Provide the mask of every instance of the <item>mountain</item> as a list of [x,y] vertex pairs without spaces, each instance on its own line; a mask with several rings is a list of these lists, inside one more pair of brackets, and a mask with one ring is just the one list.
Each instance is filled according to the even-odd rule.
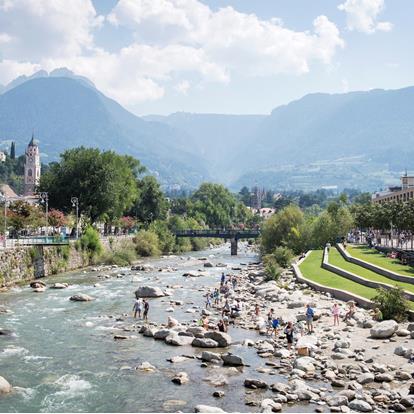
[[189,151],[202,157],[207,163],[210,176],[218,181],[228,184],[238,177],[242,169],[234,168],[230,165],[229,161],[233,159],[233,153],[240,150],[240,148],[247,149],[257,129],[266,117],[265,115],[234,115],[212,114],[197,114],[191,113],[180,112],[165,116],[154,115],[142,117],[145,119],[164,123],[174,128],[176,131],[184,131]]
[[187,144],[182,134],[165,124],[146,121],[134,115],[81,79],[52,76],[48,75],[27,79],[0,95],[0,140],[15,140],[19,152],[23,152],[33,132],[38,139],[44,162],[57,159],[60,153],[65,149],[82,145],[110,149],[135,156],[154,173],[160,176],[163,183],[171,185],[195,186],[201,181],[209,177],[203,160],[195,154],[191,154],[186,150]]

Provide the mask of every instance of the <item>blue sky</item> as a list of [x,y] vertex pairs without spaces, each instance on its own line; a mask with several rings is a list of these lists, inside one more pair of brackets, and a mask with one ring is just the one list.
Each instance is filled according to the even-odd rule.
[[412,0],[153,0],[47,0],[0,0],[0,83],[5,84],[21,74],[29,75],[40,69],[50,71],[58,67],[65,67],[92,80],[100,90],[137,114],[161,113],[166,114],[178,111],[228,113],[268,113],[274,108],[309,93],[319,92],[336,93],[377,88],[393,89],[412,85],[414,69],[412,52],[414,4]]

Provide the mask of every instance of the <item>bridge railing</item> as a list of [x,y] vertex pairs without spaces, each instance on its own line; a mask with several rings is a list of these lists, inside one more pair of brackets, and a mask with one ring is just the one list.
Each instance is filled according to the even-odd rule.
[[[6,247],[9,248],[20,246],[41,245],[58,245],[69,244],[69,237],[41,236],[35,237],[25,237],[14,239],[6,239]],[[4,238],[1,243],[4,247]]]
[[180,230],[174,231],[174,234],[178,236],[183,235],[210,235],[208,236],[215,235],[237,235],[241,236],[246,235],[259,235],[260,231],[257,229],[245,229],[241,230],[235,229],[218,229],[212,228],[214,229],[191,230]]

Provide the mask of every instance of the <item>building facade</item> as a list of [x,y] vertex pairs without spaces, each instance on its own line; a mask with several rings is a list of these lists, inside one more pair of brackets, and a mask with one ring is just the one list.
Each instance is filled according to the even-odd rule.
[[401,186],[390,187],[387,191],[377,192],[372,195],[372,202],[380,204],[390,202],[405,202],[409,200],[414,198],[414,176],[408,176],[407,174],[401,177]]
[[41,171],[40,154],[38,145],[34,142],[34,136],[33,136],[27,147],[25,154],[26,160],[25,158],[24,179],[24,196],[31,196],[35,194],[36,188],[39,183],[40,179]]

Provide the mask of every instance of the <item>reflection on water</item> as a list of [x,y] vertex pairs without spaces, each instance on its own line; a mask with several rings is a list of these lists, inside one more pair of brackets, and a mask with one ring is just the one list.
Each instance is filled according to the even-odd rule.
[[[232,346],[232,352],[244,357],[253,366],[240,371],[229,368],[201,368],[199,359],[189,359],[173,365],[166,359],[181,354],[194,355],[199,352],[191,347],[173,347],[128,331],[129,340],[113,341],[114,333],[125,333],[122,329],[132,323],[131,313],[133,302],[133,293],[141,282],[162,287],[177,285],[172,298],[184,301],[184,305],[175,309],[174,317],[181,321],[187,321],[197,318],[196,314],[186,313],[187,308],[204,303],[200,287],[218,284],[222,268],[203,269],[209,276],[197,278],[182,278],[183,271],[200,269],[200,262],[188,259],[214,254],[212,261],[238,265],[255,260],[254,254],[243,252],[237,257],[230,257],[228,246],[208,251],[177,257],[147,260],[154,266],[178,268],[178,271],[142,273],[131,275],[123,269],[101,273],[111,275],[110,279],[100,278],[97,272],[73,273],[47,279],[47,283],[68,281],[71,285],[68,289],[58,290],[49,289],[44,293],[35,294],[28,288],[14,289],[0,296],[0,302],[14,313],[0,315],[0,326],[11,330],[16,334],[12,338],[0,337],[0,372],[14,387],[14,392],[10,395],[0,398],[0,411],[41,412],[73,412],[90,411],[97,412],[178,411],[194,412],[194,405],[203,404],[218,406],[228,411],[253,411],[258,409],[245,405],[246,390],[242,384],[248,375],[274,382],[281,379],[256,372],[254,368],[264,364],[252,349],[238,345]],[[151,300],[150,319],[157,322],[165,322],[170,313],[164,312],[169,306],[169,297]],[[204,379],[221,374],[227,378],[229,384],[220,388],[227,394],[224,398],[217,400],[211,395],[216,389]],[[180,387],[173,384],[170,379],[177,371],[185,371],[190,375],[191,382]],[[73,293],[83,293],[96,297],[95,301],[82,303],[68,301]],[[230,333],[235,341],[256,337],[256,333],[234,329]],[[157,368],[155,372],[149,373],[134,369],[143,361],[148,361]]]

